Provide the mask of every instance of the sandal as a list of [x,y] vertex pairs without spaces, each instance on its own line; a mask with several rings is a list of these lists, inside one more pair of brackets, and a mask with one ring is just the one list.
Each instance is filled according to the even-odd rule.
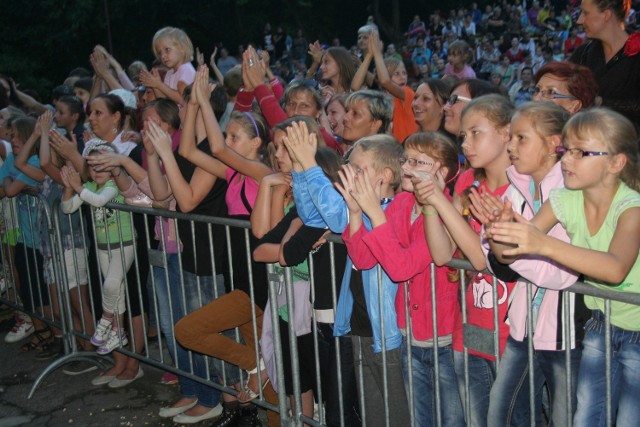
[[[247,372],[249,375],[246,382],[243,384],[242,388],[241,393],[244,392],[248,397],[248,399],[240,399],[238,394],[238,402],[242,404],[248,403],[254,400],[259,397],[259,392],[252,390],[249,386],[250,376],[253,375],[258,374],[258,372],[262,373],[264,370],[266,373],[266,369],[264,365],[264,362],[261,358],[257,367]],[[265,388],[270,381],[270,380],[267,376],[266,380],[262,381],[262,392]]]
[[43,328],[45,329],[35,330],[31,339],[31,340],[22,346],[21,349],[24,352],[28,352],[34,350],[41,353],[47,350],[52,342],[54,337],[49,329]]

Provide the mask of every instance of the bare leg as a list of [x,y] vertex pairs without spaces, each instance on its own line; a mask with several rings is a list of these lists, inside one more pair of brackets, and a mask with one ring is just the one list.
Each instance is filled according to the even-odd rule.
[[[88,302],[87,285],[81,285],[78,287],[70,290],[70,293],[73,310],[74,326],[75,330],[81,333],[84,333],[89,336],[93,335],[95,331],[92,314]],[[93,347],[91,343],[87,340],[79,340],[82,348],[87,351],[91,351]]]
[[[61,320],[60,316],[59,303],[57,292],[57,287],[55,283],[51,283],[49,286],[49,292],[51,304],[52,305],[43,307],[44,314],[46,318],[55,320],[56,322],[60,322]],[[56,336],[61,336],[61,330],[53,325],[51,329]]]
[[[135,340],[135,348],[131,349],[137,353],[142,353],[144,346],[143,318],[140,314],[132,319],[133,328],[131,345],[132,347]],[[131,357],[126,357],[126,364],[124,370],[118,375],[118,379],[131,379],[135,378],[139,370],[139,360]]]

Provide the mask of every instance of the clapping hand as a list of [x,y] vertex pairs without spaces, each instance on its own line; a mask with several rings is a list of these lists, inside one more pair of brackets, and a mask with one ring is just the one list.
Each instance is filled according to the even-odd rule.
[[242,72],[244,85],[246,90],[253,90],[258,86],[264,83],[265,70],[262,61],[257,52],[252,46],[249,46],[243,54]]
[[73,141],[71,141],[65,137],[56,130],[52,129],[49,133],[50,139],[50,145],[60,156],[66,160],[70,160],[77,151],[77,144],[76,140],[75,135],[71,134]]
[[204,55],[199,49],[199,47],[196,47],[196,60],[197,66],[198,68],[203,65],[204,65]]
[[442,169],[440,167],[440,163],[437,161],[432,169],[437,171],[434,173],[426,171],[414,170],[403,170],[404,174],[412,176],[412,181],[414,192],[416,199],[420,205],[427,206],[431,205],[438,200],[439,197],[444,197],[444,189],[446,184],[444,178]]
[[82,190],[81,180],[80,176],[73,166],[66,165],[61,168],[61,178],[65,187],[68,188],[72,188],[76,193],[80,194]]
[[196,77],[194,81],[192,91],[192,96],[197,97],[196,102],[201,103],[209,103],[210,97],[212,92],[217,85],[210,83],[209,78],[209,71],[208,67],[204,66],[200,66],[197,72]]
[[213,51],[210,57],[210,61],[209,61],[211,68],[216,68],[216,63],[215,58],[217,54],[218,50],[218,47],[216,46]]
[[140,79],[143,86],[154,88],[158,88],[162,85],[162,81],[159,72],[156,68],[152,68],[151,72],[146,70],[141,70],[140,75]]
[[530,222],[520,215],[514,212],[513,214],[516,222],[497,222],[492,225],[490,231],[493,240],[497,242],[512,246],[512,247],[503,251],[502,255],[506,257],[515,256],[526,254],[534,254],[544,255],[545,241],[549,237],[538,229]]
[[373,54],[378,53],[382,53],[383,47],[383,45],[379,37],[378,31],[377,30],[373,30],[370,34],[368,41],[368,47],[369,53]]
[[306,170],[316,165],[315,159],[315,155],[317,151],[317,137],[315,133],[310,133],[305,122],[301,121],[302,122],[295,122],[287,128],[287,134],[283,139],[289,153],[289,155],[293,163],[298,163],[305,170]]
[[46,135],[48,136],[50,129],[51,131],[53,120],[53,112],[47,109],[39,118],[40,130],[40,134],[42,135]]

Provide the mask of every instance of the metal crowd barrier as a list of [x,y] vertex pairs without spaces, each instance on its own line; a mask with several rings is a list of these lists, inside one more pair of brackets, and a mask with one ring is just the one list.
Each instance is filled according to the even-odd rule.
[[[167,251],[151,251],[146,266],[139,258],[140,250],[150,250],[154,239],[149,228],[156,216],[191,222],[192,241],[205,238],[210,242],[216,238],[212,230],[213,226],[225,226],[226,238],[230,240],[230,230],[235,227],[243,227],[245,240],[249,242],[249,223],[245,221],[174,212],[109,203],[105,208],[124,211],[131,218],[136,214],[142,221],[144,230],[136,239],[136,255],[131,270],[136,272],[133,284],[129,276],[125,285],[127,310],[124,325],[130,332],[132,349],[140,346],[135,334],[131,332],[134,324],[131,314],[132,299],[138,299],[141,310],[144,346],[142,352],[136,352],[127,347],[120,346],[116,351],[150,365],[196,381],[232,395],[238,394],[226,377],[230,371],[244,383],[246,374],[228,363],[206,358],[207,373],[204,377],[196,375],[194,369],[194,353],[189,352],[190,364],[188,370],[176,367],[177,350],[170,354],[165,348],[166,344],[175,349],[178,345],[174,334],[170,343],[166,343],[160,331],[158,295],[155,286],[157,278],[153,271],[153,267],[167,268]],[[277,314],[278,310],[276,294],[285,288],[288,313],[294,313],[294,282],[291,268],[276,270],[271,264],[268,268],[269,286],[269,302],[272,313],[271,321],[275,346],[277,373],[278,403],[266,402],[263,392],[253,403],[263,408],[279,414],[280,425],[304,425],[321,426],[326,425],[326,412],[323,403],[327,397],[322,395],[322,383],[329,380],[320,373],[319,330],[314,311],[312,322],[316,375],[316,394],[317,412],[313,419],[302,414],[301,385],[295,332],[290,321],[289,336],[292,379],[294,394],[291,404],[286,395],[281,337]],[[57,286],[60,317],[45,316],[37,310],[27,313],[60,330],[65,355],[51,363],[35,381],[29,394],[30,399],[47,375],[71,361],[81,360],[96,364],[102,370],[110,365],[93,351],[84,351],[79,348],[77,339],[89,340],[88,327],[83,321],[79,329],[74,327],[71,296],[66,286]],[[62,221],[69,221],[68,215],[59,215],[57,201],[50,207],[44,199],[36,193],[24,196],[33,206],[35,215],[36,204],[40,204],[44,217],[39,219],[30,216],[31,231],[36,231],[38,223],[44,221],[47,231],[44,237],[50,239],[56,284],[66,284],[67,272],[64,260],[63,236],[61,230]],[[479,340],[474,336],[473,327],[464,337],[470,341],[465,343],[465,382],[468,393],[468,373],[467,349],[479,344],[493,349],[496,370],[500,369],[498,334],[498,296],[494,291],[494,329],[491,342],[486,343],[486,334]],[[578,282],[568,289],[572,292],[617,300],[640,305],[640,295],[603,290]],[[334,235],[327,237],[332,262],[331,283],[333,306],[337,304],[342,272],[335,269],[335,247],[342,244],[341,239]],[[21,286],[28,286],[29,292],[44,304],[51,304],[52,299],[50,293],[42,294],[38,276],[33,271],[21,272]],[[344,408],[343,381],[341,363],[341,344],[339,338],[334,338],[337,372],[340,425],[346,425],[344,415],[349,408]],[[88,297],[94,321],[98,317],[101,283],[101,275],[89,274]],[[393,416],[385,404],[385,420],[367,420],[363,405],[367,394],[360,386],[358,393],[358,400],[362,425],[393,425]],[[461,305],[463,312],[463,322],[466,322],[465,292],[466,284],[464,271],[474,270],[466,260],[454,259],[448,266],[461,270]],[[608,426],[612,420],[610,367],[611,363],[611,348],[608,339],[606,346],[607,353],[606,366],[608,370],[606,386]],[[438,362],[438,353],[434,351],[435,367],[436,424],[442,425]],[[148,317],[156,318],[158,333],[158,347],[151,346],[147,337]],[[95,267],[89,255],[96,256],[96,242],[85,233],[84,245],[87,265]],[[411,352],[408,351],[409,382],[407,386],[412,425],[414,422]],[[13,271],[9,268],[7,245],[3,244],[3,276],[15,283]],[[318,285],[313,280],[314,272],[313,258],[309,258],[311,297],[314,301]],[[26,310],[17,297],[2,297],[0,301],[17,309]],[[195,236],[194,223],[207,223],[207,236]],[[165,280],[169,286],[180,286],[180,292],[185,295],[185,281],[182,273],[178,283],[170,283],[166,272]],[[230,288],[234,288],[232,261],[227,239],[228,264],[231,281]],[[531,425],[536,425],[533,393],[530,393]],[[10,206],[8,211],[3,212],[5,218],[12,218],[17,225],[16,211]],[[196,253],[196,258],[207,257],[214,258],[213,245],[209,244],[208,254]],[[81,215],[81,228],[93,229],[93,214],[88,224]],[[529,363],[529,388],[533,390],[533,365]],[[202,299],[203,293],[198,281],[199,307],[209,302]],[[529,361],[533,360],[533,344],[530,336],[528,342]],[[610,327],[610,308],[607,300],[606,309],[606,326]],[[435,298],[435,272],[431,281],[431,296]],[[149,269],[147,281],[137,273],[145,269]],[[253,277],[249,274],[252,303],[254,296]],[[252,321],[254,334],[258,329],[255,310]],[[181,238],[177,223],[172,222],[176,236]],[[250,271],[251,253],[247,249],[247,267]],[[142,299],[149,284],[148,303]],[[384,396],[388,395],[385,368]],[[565,312],[568,317],[569,300],[565,299]],[[436,315],[433,311],[434,333],[437,329]],[[566,355],[566,368],[570,370],[568,349]],[[465,407],[465,419],[469,417],[467,401]],[[78,260],[74,253],[74,268],[78,267]],[[382,359],[386,358],[386,349],[383,344]],[[408,337],[412,336],[409,322],[407,333]],[[238,341],[241,336],[236,329],[235,336]],[[410,340],[406,339],[406,346],[410,351]],[[568,415],[575,408],[566,407]],[[530,284],[528,288],[529,296],[532,290]],[[169,305],[176,302],[169,299]],[[214,266],[213,276],[217,273]],[[363,366],[356,366],[357,371]],[[216,291],[214,297],[220,296]]]

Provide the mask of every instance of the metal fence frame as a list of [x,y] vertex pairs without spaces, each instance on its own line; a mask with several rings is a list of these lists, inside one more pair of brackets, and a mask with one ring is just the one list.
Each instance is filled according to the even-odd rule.
[[[33,198],[34,203],[42,203],[48,234],[51,243],[54,269],[57,287],[60,317],[58,322],[53,316],[45,318],[36,311],[28,313],[61,330],[63,346],[65,355],[49,364],[36,379],[27,398],[32,397],[40,384],[48,375],[60,367],[72,361],[81,360],[96,364],[102,370],[108,366],[102,358],[93,352],[81,351],[76,342],[76,338],[88,339],[85,326],[81,331],[75,331],[73,326],[71,298],[68,289],[60,284],[67,282],[67,273],[63,257],[64,249],[62,244],[61,221],[69,220],[58,214],[58,200],[51,208],[39,193],[30,193],[22,197]],[[272,322],[278,370],[277,382],[279,402],[277,406],[265,401],[261,390],[259,398],[254,401],[256,405],[279,413],[282,425],[301,425],[305,423],[315,426],[325,425],[325,412],[322,404],[318,405],[318,420],[302,416],[301,393],[295,330],[289,321],[289,340],[292,364],[292,379],[294,391],[293,407],[290,414],[285,388],[280,330],[278,324],[278,315],[273,315]],[[227,250],[230,246],[230,228],[235,227],[244,228],[245,241],[249,241],[249,222],[245,221],[189,214],[109,203],[106,207],[127,212],[130,217],[133,213],[142,215],[146,223],[156,216],[191,221],[191,230],[195,242],[194,222],[208,223],[208,239],[213,239],[212,225],[221,225],[226,228]],[[610,370],[611,366],[610,323],[610,299],[640,305],[640,294],[623,293],[598,288],[579,282],[565,290],[577,293],[608,299],[605,306],[607,387],[606,388],[608,425],[612,425],[611,390]],[[146,335],[146,323],[143,321],[145,352],[139,354],[122,347],[117,350],[144,363],[191,379],[231,394],[238,394],[227,382],[222,368],[222,385],[213,381],[208,368],[206,379],[194,374],[192,358],[189,372],[179,369],[166,361],[162,349],[163,340],[158,322],[158,335],[160,350],[158,355],[151,355]],[[269,290],[269,302],[273,314],[278,312],[276,297],[279,285],[284,283],[289,313],[294,313],[293,282],[292,270],[288,268],[276,273],[272,264],[268,268]],[[335,269],[334,245],[343,244],[338,235],[328,236],[332,266],[332,297],[335,309],[341,279]],[[463,323],[466,323],[465,290],[467,285],[464,272],[473,269],[467,260],[455,259],[447,266],[461,270],[461,304]],[[318,328],[314,313],[312,321],[312,330],[314,345],[317,388],[320,392],[315,399],[323,402],[318,344]],[[493,346],[496,357],[496,371],[500,368],[498,334],[498,294],[494,291],[494,339]],[[438,363],[438,351],[434,352],[436,383],[435,392],[437,425],[442,425]],[[414,423],[411,351],[408,351],[409,384],[407,384],[411,419]],[[340,368],[340,341],[335,337],[335,355],[338,368],[338,381],[342,384]],[[156,265],[167,267],[167,253],[163,250],[161,259],[148,260],[151,266]],[[315,295],[316,285],[313,279],[313,258],[309,257],[311,296]],[[145,236],[138,236],[137,244],[145,244],[149,247],[152,238],[147,227]],[[158,306],[155,291],[148,297],[153,303],[149,310],[158,317]],[[437,347],[437,308],[434,304],[433,318],[435,347]],[[22,306],[17,299],[10,300],[3,298],[0,302],[18,309]],[[358,398],[364,421],[364,394],[360,383]],[[435,302],[435,270],[431,269],[431,297]],[[533,365],[529,363],[529,389],[534,389]],[[528,336],[528,357],[531,362],[534,352],[532,338]],[[469,381],[467,348],[465,343],[465,384]],[[390,426],[392,415],[385,403],[385,424]],[[342,388],[339,392],[341,424],[345,422],[343,416]],[[379,294],[382,294],[382,269],[378,266]],[[566,369],[570,370],[569,345],[566,345]],[[569,320],[569,300],[565,299],[565,320]],[[28,272],[28,285],[33,293],[33,274]],[[131,331],[132,319],[129,310],[125,324]],[[91,308],[96,306],[93,293],[89,292]],[[256,315],[254,310],[253,317],[253,332],[257,332]],[[250,274],[251,301],[254,301],[253,282]],[[247,264],[250,273],[251,252],[247,250]],[[530,392],[530,407],[535,408],[534,395]],[[132,268],[139,269],[139,261],[136,255]],[[137,282],[138,295],[142,294],[141,287],[148,285]],[[382,360],[386,360],[386,348],[383,340]],[[210,257],[215,270],[213,247],[211,247]],[[528,298],[532,297],[530,282],[527,286]],[[386,386],[386,369],[385,365],[384,395],[388,393]],[[529,331],[533,328],[529,307]],[[535,425],[535,414],[532,410],[531,425]],[[126,295],[128,308],[131,296],[127,290]],[[184,283],[182,273],[180,287],[184,293]],[[570,415],[574,408],[569,405],[566,409]],[[153,285],[154,275],[150,270],[150,280]],[[410,321],[406,335],[411,336]],[[244,381],[243,372],[239,372],[240,381]],[[89,273],[89,290],[93,289]],[[176,233],[179,239],[178,226],[174,223]],[[230,274],[234,275],[229,257]],[[383,334],[384,324],[372,326],[380,327]],[[410,340],[406,340],[406,346],[410,349]],[[7,278],[7,268],[3,265],[3,269]],[[256,340],[256,354],[258,354],[258,340]],[[564,333],[565,339],[569,340],[569,334]],[[8,214],[16,218],[15,211]],[[135,336],[131,334],[135,348]],[[80,221],[84,228],[84,217]],[[236,329],[236,339],[240,335]],[[36,283],[37,289],[42,287]]]

